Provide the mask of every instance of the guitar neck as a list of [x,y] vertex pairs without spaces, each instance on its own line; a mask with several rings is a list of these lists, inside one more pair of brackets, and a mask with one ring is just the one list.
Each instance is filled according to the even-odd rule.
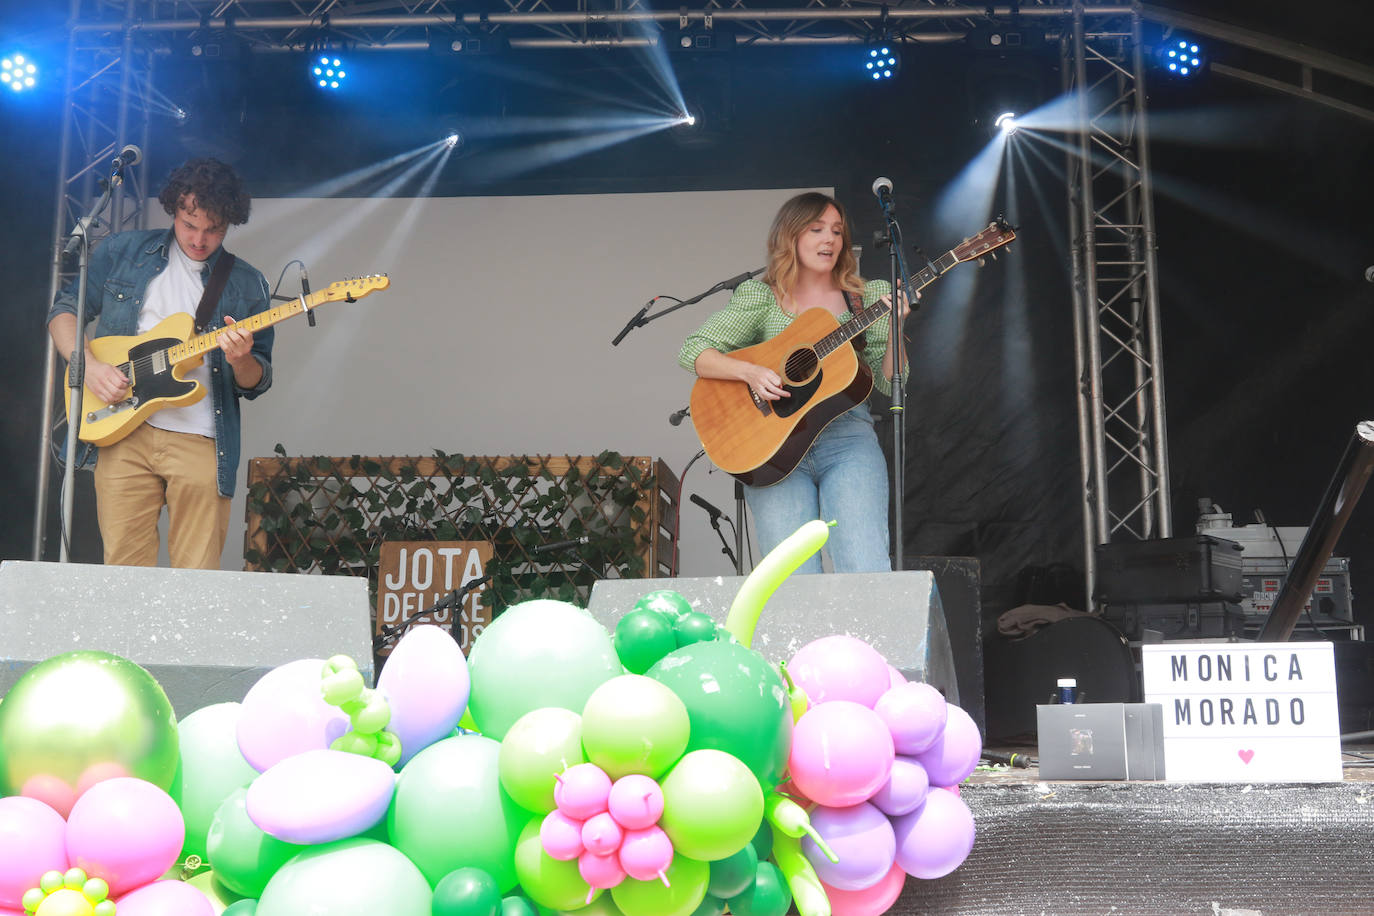
[[[890,313],[891,305],[880,300],[854,314],[838,328],[818,341],[814,348],[820,357],[824,357]],[[931,262],[911,277],[908,290],[919,291],[960,262],[953,250]]]
[[204,354],[219,347],[219,340],[221,335],[234,328],[241,328],[253,333],[300,314],[306,311],[301,299],[298,298],[250,316],[225,327],[201,334],[192,336],[183,342],[167,349],[168,359],[171,364],[177,364]]

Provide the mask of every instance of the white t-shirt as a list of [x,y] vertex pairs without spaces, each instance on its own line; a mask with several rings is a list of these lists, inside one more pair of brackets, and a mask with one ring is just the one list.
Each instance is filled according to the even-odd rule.
[[[205,263],[192,260],[181,249],[174,238],[170,247],[167,267],[149,282],[140,314],[138,328],[140,334],[152,329],[159,321],[179,312],[194,315],[204,289],[201,273]],[[191,433],[214,438],[213,399],[209,392],[210,372],[207,353],[205,362],[185,376],[189,380],[195,380],[205,387],[207,395],[195,403],[184,407],[166,409],[153,413],[146,422],[152,426],[171,431]]]

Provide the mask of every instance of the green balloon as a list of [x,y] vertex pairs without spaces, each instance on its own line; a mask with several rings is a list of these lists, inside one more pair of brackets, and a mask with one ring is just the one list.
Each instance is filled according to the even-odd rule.
[[717,623],[705,613],[694,611],[681,617],[675,627],[675,639],[678,647],[685,646],[704,641],[714,640],[717,635]]
[[785,916],[792,903],[792,895],[780,870],[771,862],[763,861],[758,864],[755,880],[744,892],[732,898],[728,902],[731,912],[740,916]]
[[453,871],[442,878],[435,889],[432,904],[432,916],[500,916],[503,901],[494,879],[480,868],[464,867]]
[[773,836],[770,822],[765,819],[761,824],[751,843],[755,851],[757,860],[762,861],[770,858],[773,850]]
[[744,891],[754,881],[759,857],[752,843],[733,855],[710,862],[710,879],[708,887],[709,894],[719,898],[727,899],[735,896]]
[[678,592],[671,590],[656,590],[641,597],[634,605],[634,610],[651,610],[661,614],[671,623],[675,623],[680,617],[693,611],[691,604]]
[[562,861],[552,858],[543,848],[539,833],[543,817],[536,816],[530,819],[521,833],[515,849],[515,869],[522,889],[535,903],[553,910],[571,910],[586,906],[588,893],[591,889],[588,883],[581,877],[576,860]]
[[613,639],[613,645],[621,662],[628,671],[634,674],[642,674],[666,654],[678,646],[673,623],[663,614],[646,608],[640,608],[627,613],[616,624]]
[[539,916],[539,908],[526,897],[519,895],[510,895],[502,899],[500,912],[501,916]]
[[469,709],[480,732],[499,741],[520,717],[533,709],[556,706],[580,712],[593,691],[605,681],[624,672],[606,629],[586,611],[567,602],[539,598],[509,607],[486,628],[471,647],[468,660],[471,683]]
[[648,676],[668,686],[685,703],[691,724],[688,750],[717,749],[731,754],[743,761],[766,789],[778,784],[788,761],[793,721],[785,685],[776,670],[756,652],[731,641],[700,642],[673,651],[648,671]]
[[689,734],[689,718],[683,702],[664,684],[642,675],[626,674],[609,680],[596,689],[587,702],[582,714],[582,741],[588,760],[601,768],[613,781],[629,774],[643,774],[656,779],[673,766],[687,746]]
[[186,879],[186,883],[195,887],[204,894],[216,914],[222,913],[231,904],[245,898],[226,887],[216,879],[213,870],[206,870]]
[[207,706],[190,713],[178,725],[180,760],[169,793],[182,812],[186,829],[181,858],[193,855],[206,859],[208,831],[219,806],[235,789],[247,787],[258,774],[242,756],[237,743],[237,727],[242,705],[230,702]]
[[725,910],[726,901],[718,897],[708,893],[698,907],[692,914],[692,916],[722,916]]
[[690,916],[704,900],[709,879],[709,867],[706,862],[676,854],[665,873],[669,887],[657,878],[646,881],[627,878],[610,891],[614,901],[625,916]]
[[229,905],[224,911],[223,916],[255,916],[258,900],[251,898],[246,898]]
[[560,911],[559,916],[624,916],[610,894],[601,894],[588,905],[572,910]]
[[513,724],[500,744],[499,767],[501,785],[513,800],[529,811],[545,815],[555,809],[554,791],[556,775],[571,767],[587,761],[582,746],[582,717],[576,712],[559,707],[546,707],[528,712]]
[[239,788],[230,793],[216,811],[207,834],[207,855],[217,880],[231,891],[244,897],[259,898],[274,874],[289,860],[306,847],[284,842],[264,832],[251,821],[246,810],[247,788]]
[[688,752],[660,782],[664,799],[664,808],[658,824],[672,842],[674,850],[681,855],[705,861],[713,861],[731,856],[748,846],[763,817],[764,801],[760,786],[743,762],[727,753],[712,748]]
[[112,777],[135,776],[166,790],[171,787],[178,761],[177,731],[173,709],[160,685],[145,669],[122,657],[99,651],[79,651],[55,656],[27,670],[9,691],[0,710],[0,796],[26,795],[45,802],[66,818],[77,798],[95,783]]
[[482,735],[464,735],[445,739],[421,750],[400,772],[386,822],[393,845],[412,860],[433,886],[457,867],[472,866],[486,871],[504,894],[517,884],[513,858],[517,838],[529,815],[500,787],[498,742]]
[[311,912],[333,916],[374,916],[383,912],[389,916],[431,916],[432,891],[424,876],[401,852],[390,846],[370,840],[352,838],[328,844],[306,848],[279,870],[269,883],[259,901],[255,916],[300,916]]

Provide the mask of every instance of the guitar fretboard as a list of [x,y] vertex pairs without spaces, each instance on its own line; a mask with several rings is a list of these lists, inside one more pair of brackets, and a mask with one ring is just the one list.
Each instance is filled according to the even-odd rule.
[[168,362],[174,365],[195,357],[202,356],[207,352],[218,348],[220,335],[234,328],[242,328],[253,333],[306,311],[299,298],[250,316],[225,327],[191,337],[181,343],[167,348]]
[[[891,305],[881,299],[856,313],[848,320],[841,323],[839,328],[820,339],[814,347],[818,357],[823,358],[891,312]],[[912,276],[909,289],[919,291],[960,262],[955,253],[951,251],[940,257]]]

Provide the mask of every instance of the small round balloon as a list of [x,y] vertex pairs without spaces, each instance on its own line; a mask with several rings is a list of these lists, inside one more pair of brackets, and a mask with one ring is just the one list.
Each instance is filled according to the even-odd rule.
[[633,674],[642,674],[666,654],[677,647],[674,624],[661,613],[645,608],[632,611],[621,618],[616,625],[613,638],[613,645],[624,667]]
[[40,878],[49,870],[65,871],[69,865],[65,841],[66,825],[61,815],[42,802],[22,796],[0,797],[0,908],[18,909],[22,907],[23,896],[29,889],[38,886]]
[[560,861],[569,861],[575,859],[585,851],[582,839],[583,821],[571,819],[560,811],[554,810],[545,816],[541,823],[540,838],[543,848],[552,857]]
[[892,819],[897,848],[896,863],[908,874],[916,878],[933,879],[949,874],[966,859],[974,844],[975,828],[972,813],[961,799],[948,790],[937,788],[931,790],[922,806],[909,814]]
[[834,807],[854,805],[867,800],[888,781],[895,754],[891,736],[886,726],[873,710],[857,702],[838,700],[818,704],[809,709],[796,724],[789,762],[791,780],[803,795],[819,804]]
[[755,879],[759,857],[752,843],[733,855],[722,859],[710,862],[710,879],[708,889],[709,894],[719,898],[728,899],[740,894],[750,886]]
[[545,707],[527,712],[513,724],[500,744],[499,769],[502,787],[520,805],[531,812],[545,814],[557,807],[554,796],[556,777],[566,769],[587,761],[582,746],[582,716],[577,712],[559,707]]
[[23,795],[39,799],[66,817],[81,794],[103,779],[134,776],[165,790],[172,785],[179,754],[175,718],[170,701],[152,675],[132,661],[102,651],[79,651],[55,656],[28,669],[10,689],[0,706],[0,796]]
[[909,682],[888,690],[879,699],[874,708],[891,732],[897,754],[915,755],[928,749],[943,731],[948,716],[947,703],[938,690],[929,684]]
[[698,642],[716,640],[718,628],[716,622],[707,614],[696,611],[681,616],[674,628],[678,647],[689,645]]
[[832,916],[879,916],[888,912],[901,895],[907,876],[900,866],[894,864],[887,874],[875,884],[859,890],[842,890],[821,882],[830,901]]
[[612,780],[597,764],[589,762],[571,767],[558,776],[554,796],[559,811],[574,820],[584,820],[607,809]]
[[634,772],[658,779],[681,756],[688,742],[690,724],[686,707],[673,691],[658,681],[641,675],[629,674],[609,679],[592,693],[582,711],[582,741],[589,760],[601,767],[613,781]]
[[675,623],[680,617],[693,611],[691,604],[679,592],[664,589],[650,592],[641,597],[634,605],[634,610],[651,610],[660,614],[671,623]]
[[764,800],[759,785],[743,762],[727,753],[710,748],[687,753],[663,779],[664,811],[659,823],[680,855],[704,861],[721,859],[734,854],[750,843],[762,819]]
[[811,825],[837,856],[839,862],[831,862],[809,835],[801,839],[803,852],[821,880],[831,886],[846,890],[861,890],[878,882],[891,870],[896,850],[896,843],[891,823],[886,814],[867,802],[843,808],[818,807],[810,812]]
[[135,777],[102,781],[91,788],[75,804],[67,823],[66,842],[71,864],[105,880],[112,896],[117,897],[164,874],[176,861],[184,841],[184,821],[173,800],[163,789]]
[[929,747],[914,758],[926,769],[931,786],[949,787],[957,785],[969,776],[976,767],[982,751],[982,740],[977,726],[965,710],[950,704],[944,729]]
[[643,829],[627,831],[618,853],[620,864],[629,876],[637,880],[647,881],[660,877],[666,872],[674,857],[673,845],[662,829],[655,825]]
[[564,601],[538,599],[513,605],[496,618],[475,641],[469,653],[468,665],[471,677],[470,712],[480,732],[500,741],[516,720],[533,709],[558,706],[580,712],[596,687],[624,671],[606,629],[586,611]]
[[453,871],[440,880],[434,891],[431,916],[500,916],[502,899],[494,879],[480,868],[463,867]]
[[899,754],[894,759],[889,779],[870,799],[872,804],[889,816],[898,816],[912,812],[923,803],[930,787],[929,778],[923,766],[913,758],[903,756]]
[[544,850],[540,838],[540,818],[534,817],[526,824],[517,841],[514,856],[514,867],[521,890],[541,907],[556,910],[572,910],[587,905],[589,892],[595,897],[600,891],[592,888],[580,875],[577,859],[565,861],[554,859]]
[[622,827],[632,830],[643,829],[657,823],[663,812],[663,797],[661,788],[655,780],[642,774],[631,774],[614,781],[607,801],[609,813]]
[[275,872],[304,848],[271,837],[249,819],[246,804],[247,788],[232,791],[217,810],[207,834],[207,852],[217,878],[228,889],[245,897],[258,898]]

